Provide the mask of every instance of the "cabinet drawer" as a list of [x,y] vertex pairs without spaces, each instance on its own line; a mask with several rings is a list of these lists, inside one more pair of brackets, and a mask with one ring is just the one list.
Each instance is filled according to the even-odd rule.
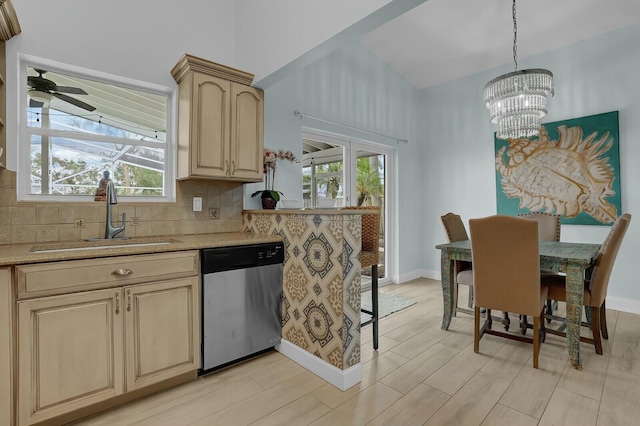
[[134,284],[144,282],[194,276],[199,274],[199,251],[178,252],[78,260],[46,263],[29,265],[21,265],[16,267],[18,298],[22,299],[111,287]]

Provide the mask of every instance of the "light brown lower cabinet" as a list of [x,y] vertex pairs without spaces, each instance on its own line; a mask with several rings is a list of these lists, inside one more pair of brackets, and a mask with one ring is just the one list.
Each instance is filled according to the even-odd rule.
[[197,370],[199,366],[199,327],[198,276],[178,279],[18,301],[18,395],[17,424],[27,425],[56,417],[162,381],[186,372]]
[[126,302],[125,316],[126,366],[126,380],[125,388],[127,392],[142,388],[180,374],[199,368],[199,303],[197,298],[199,282],[197,277],[178,280],[126,287],[124,290]]
[[12,421],[12,403],[13,399],[12,390],[13,385],[12,374],[12,334],[13,298],[11,282],[11,273],[9,268],[0,268],[0,425],[10,425]]

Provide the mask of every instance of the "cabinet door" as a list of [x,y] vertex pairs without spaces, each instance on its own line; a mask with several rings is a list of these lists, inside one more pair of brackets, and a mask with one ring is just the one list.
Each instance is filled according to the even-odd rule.
[[124,287],[125,299],[126,371],[126,392],[132,391],[186,372],[197,370],[199,366],[199,344],[200,338],[198,293],[199,277],[188,278]]
[[192,83],[192,92],[190,145],[191,167],[191,175],[206,177],[224,177],[230,174],[230,162],[228,148],[230,137],[230,92],[231,82],[194,71]]
[[28,300],[18,302],[18,339],[19,389],[18,424],[31,424],[111,398],[123,392],[123,335],[122,288],[117,288]]
[[12,394],[13,378],[11,365],[12,361],[11,357],[12,353],[12,303],[13,299],[10,269],[4,268],[0,270],[0,379],[0,410],[0,425],[8,425],[12,424]]
[[264,109],[264,96],[262,91],[242,84],[232,83],[231,90],[231,142],[230,146],[231,152],[231,175],[235,178],[247,181],[261,181],[263,177],[263,145],[264,121],[263,117]]

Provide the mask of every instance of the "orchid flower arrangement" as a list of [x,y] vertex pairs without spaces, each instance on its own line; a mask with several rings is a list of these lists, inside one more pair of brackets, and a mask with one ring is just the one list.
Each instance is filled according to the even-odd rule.
[[280,191],[274,190],[275,178],[275,174],[277,166],[277,160],[283,159],[292,162],[299,162],[291,151],[278,150],[278,152],[264,148],[263,164],[264,168],[263,171],[265,175],[265,189],[253,193],[252,197],[261,194],[261,198],[273,198],[276,202],[280,200],[280,195],[284,195]]

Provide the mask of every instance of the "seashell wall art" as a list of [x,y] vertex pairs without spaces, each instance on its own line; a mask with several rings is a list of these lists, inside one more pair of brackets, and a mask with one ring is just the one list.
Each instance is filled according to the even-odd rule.
[[621,211],[618,111],[578,118],[543,124],[538,137],[503,140],[494,136],[497,198],[497,214],[514,215],[534,211],[562,214],[562,224],[612,225]]

